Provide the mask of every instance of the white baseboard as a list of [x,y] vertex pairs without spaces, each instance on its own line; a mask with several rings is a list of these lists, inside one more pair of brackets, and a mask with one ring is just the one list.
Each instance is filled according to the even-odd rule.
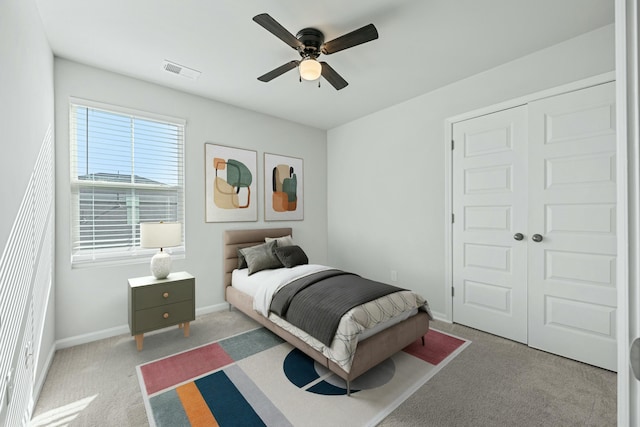
[[[130,333],[129,325],[123,325],[116,327],[94,332],[84,334],[55,341],[55,349],[63,349],[107,338]],[[228,309],[229,305],[227,302],[199,308],[196,309],[196,317],[216,312]]]
[[437,312],[432,310],[432,314],[435,320],[436,320],[448,323],[453,323],[451,319],[449,319],[447,315],[443,313]]
[[128,325],[125,325],[116,327],[94,332],[84,334],[58,340],[56,342],[56,349],[62,349],[71,347],[119,335],[129,333],[129,329]]
[[229,304],[225,302],[226,303],[217,304],[205,307],[197,308],[196,311],[196,319],[198,315],[199,316],[216,312],[226,310],[229,308]]

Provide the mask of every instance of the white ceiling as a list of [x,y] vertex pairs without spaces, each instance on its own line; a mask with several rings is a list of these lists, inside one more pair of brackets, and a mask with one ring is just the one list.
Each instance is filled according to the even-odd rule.
[[[533,52],[614,22],[614,0],[230,0],[36,0],[53,53],[58,56],[252,110],[323,129],[329,129]],[[321,57],[350,83],[338,92],[324,80],[319,89],[316,82],[299,83],[297,70],[293,70],[267,83],[259,82],[256,77],[299,57],[298,53],[251,20],[254,15],[267,12],[293,34],[306,27],[316,27],[330,40],[372,22],[378,29],[380,39],[333,54]],[[161,67],[165,59],[203,72],[197,80],[191,80],[168,73]]]

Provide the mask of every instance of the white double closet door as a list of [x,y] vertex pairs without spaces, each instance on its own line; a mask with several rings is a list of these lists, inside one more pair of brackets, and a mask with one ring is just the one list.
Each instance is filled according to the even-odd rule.
[[611,370],[616,370],[616,271],[615,94],[614,83],[607,83],[456,123],[452,126],[455,145],[452,158],[453,244],[453,321],[557,354]]

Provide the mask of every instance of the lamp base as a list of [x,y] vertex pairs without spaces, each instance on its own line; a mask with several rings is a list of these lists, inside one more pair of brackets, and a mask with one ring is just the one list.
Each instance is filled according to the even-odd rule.
[[153,276],[157,279],[165,279],[169,275],[171,268],[171,256],[164,251],[160,251],[154,255],[151,259],[150,265],[150,269]]

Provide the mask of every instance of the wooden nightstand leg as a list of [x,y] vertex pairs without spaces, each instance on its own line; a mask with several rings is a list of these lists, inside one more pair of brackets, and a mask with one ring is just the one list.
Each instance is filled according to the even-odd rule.
[[183,325],[184,332],[184,336],[187,337],[189,337],[189,334],[190,322],[185,322]]
[[139,335],[135,335],[136,347],[137,345],[137,350],[140,351],[143,349],[143,344],[144,334],[137,334]]

